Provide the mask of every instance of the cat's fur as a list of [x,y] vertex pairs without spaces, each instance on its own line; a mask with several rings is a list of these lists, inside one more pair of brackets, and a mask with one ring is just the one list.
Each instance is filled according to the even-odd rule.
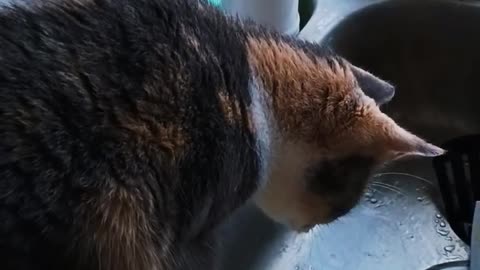
[[270,33],[252,25],[244,25],[197,1],[149,0],[45,0],[28,7],[11,6],[0,11],[0,269],[74,269],[131,270],[214,269],[214,228],[252,196],[266,213],[298,230],[329,221],[347,212],[358,200],[372,169],[386,161],[408,154],[431,156],[441,154],[442,150],[427,143],[402,129],[380,111],[372,98],[379,104],[387,101],[394,95],[392,87],[317,45]]

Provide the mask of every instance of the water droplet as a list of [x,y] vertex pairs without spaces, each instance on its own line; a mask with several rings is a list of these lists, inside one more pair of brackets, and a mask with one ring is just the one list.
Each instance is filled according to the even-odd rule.
[[446,223],[442,221],[442,222],[439,223],[439,226],[443,228],[446,227]]
[[455,250],[455,246],[453,245],[447,245],[449,246],[445,246],[444,249],[446,252],[450,253],[454,251]]
[[440,228],[436,228],[438,229],[436,230],[438,234],[442,236],[446,236],[449,235],[450,231],[444,229],[439,227]]
[[374,207],[377,208],[382,207],[386,205],[383,201],[379,200],[377,205]]
[[365,195],[365,197],[370,198],[374,195],[370,192],[366,192]]
[[417,197],[417,201],[421,202],[424,201],[424,197]]
[[453,241],[453,238],[449,236],[449,237],[446,238],[447,241]]
[[442,217],[442,215],[438,213],[434,216],[438,219],[441,219]]
[[299,270],[301,268],[299,266],[295,266],[295,270]]
[[371,198],[370,201],[370,203],[375,204],[379,201],[375,198]]

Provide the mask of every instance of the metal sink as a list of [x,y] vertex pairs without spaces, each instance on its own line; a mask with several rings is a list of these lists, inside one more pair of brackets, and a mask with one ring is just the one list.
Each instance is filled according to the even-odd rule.
[[[319,0],[310,19],[300,34],[302,38],[327,44],[351,61],[394,83],[397,87],[396,98],[383,110],[407,128],[436,143],[441,143],[456,136],[480,132],[480,93],[478,80],[480,76],[480,4],[475,1],[429,1]],[[451,229],[442,214],[442,206],[430,160],[423,159],[398,162],[373,177],[362,203],[347,216],[332,224],[318,227],[308,233],[296,234],[269,220],[250,204],[238,210],[222,228],[221,269],[236,270],[423,270],[438,264],[468,259],[468,248]]]

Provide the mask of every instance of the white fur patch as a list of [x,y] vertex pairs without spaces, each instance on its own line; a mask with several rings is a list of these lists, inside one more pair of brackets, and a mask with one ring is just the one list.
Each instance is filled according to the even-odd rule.
[[270,110],[267,102],[266,93],[256,78],[251,78],[249,85],[249,90],[252,101],[250,107],[250,112],[256,137],[256,149],[260,163],[260,172],[259,176],[260,187],[263,187],[268,178],[270,164],[272,155],[273,143],[273,128],[272,113]]

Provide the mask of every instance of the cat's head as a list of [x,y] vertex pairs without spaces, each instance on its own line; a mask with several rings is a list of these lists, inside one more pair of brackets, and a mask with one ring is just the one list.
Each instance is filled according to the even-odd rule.
[[[395,92],[395,87],[337,56],[322,53],[314,47],[305,49],[285,44],[275,44],[263,47],[260,41],[250,45],[251,60],[259,79],[271,98],[271,109],[277,132],[277,142],[273,147],[273,156],[267,181],[255,196],[255,201],[265,213],[274,219],[300,231],[307,230],[317,224],[328,223],[349,212],[357,203],[361,197],[369,179],[373,172],[387,162],[406,156],[416,156],[431,157],[441,155],[444,151],[407,131],[380,110],[379,106],[391,100]],[[262,50],[263,55],[254,54]]]

